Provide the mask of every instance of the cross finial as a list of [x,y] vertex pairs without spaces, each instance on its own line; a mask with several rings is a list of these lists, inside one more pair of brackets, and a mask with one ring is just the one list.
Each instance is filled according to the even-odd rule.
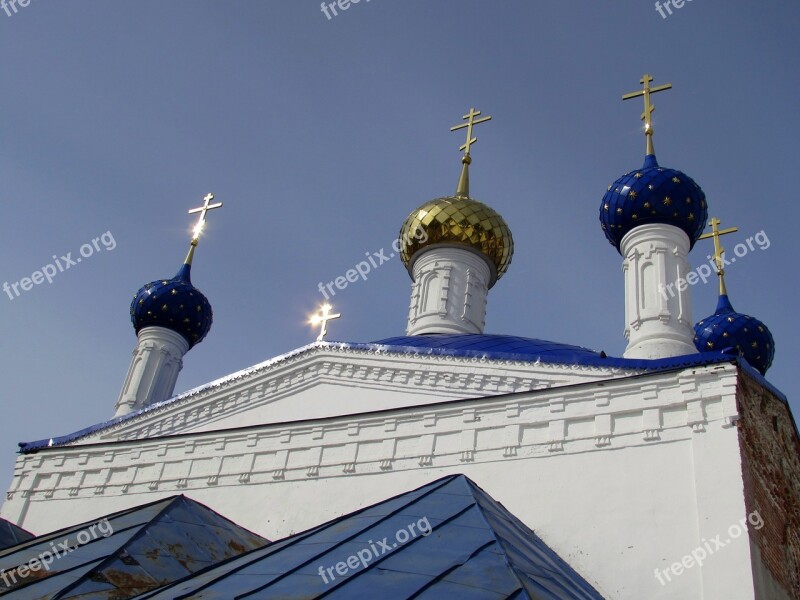
[[203,198],[204,202],[202,206],[189,210],[188,214],[200,213],[198,221],[193,230],[193,235],[190,244],[190,249],[184,264],[190,265],[192,261],[194,250],[199,241],[199,237],[205,225],[206,217],[208,211],[224,206],[222,202],[211,204],[210,203],[214,198],[213,193],[209,193]]
[[466,142],[459,149],[465,152],[462,158],[462,171],[457,188],[456,196],[465,198],[469,196],[469,180],[468,167],[471,162],[470,149],[472,144],[477,143],[477,137],[473,137],[473,126],[488,121],[493,117],[488,116],[475,120],[476,117],[481,115],[481,111],[471,107],[469,113],[461,117],[468,122],[451,127],[450,132],[455,131],[460,129],[467,128]]
[[643,84],[643,89],[623,95],[621,99],[625,100],[641,96],[644,96],[644,111],[640,117],[645,123],[645,133],[647,142],[646,155],[654,155],[654,149],[652,140],[653,130],[651,116],[655,108],[652,104],[650,98],[650,94],[670,89],[672,88],[672,84],[666,84],[654,87],[650,87],[650,83],[654,80],[650,74],[644,74],[639,82]]
[[719,277],[720,285],[720,295],[727,295],[727,292],[724,281],[724,260],[723,256],[725,251],[720,242],[720,236],[732,233],[739,231],[736,227],[720,230],[719,227],[721,221],[713,216],[708,224],[713,228],[711,232],[701,235],[698,240],[713,238],[714,244],[714,258],[717,268],[717,273]]
[[451,127],[450,131],[455,131],[467,127],[467,134],[466,143],[462,145],[459,149],[465,151],[465,156],[469,156],[471,145],[477,142],[477,138],[472,135],[473,126],[487,121],[492,120],[491,116],[484,117],[475,121],[475,117],[482,115],[480,111],[474,108],[471,108],[468,114],[461,117],[468,122]]
[[203,206],[189,210],[187,214],[194,214],[199,212],[200,216],[193,232],[193,241],[195,245],[204,226],[205,225],[206,215],[209,210],[212,210],[223,206],[223,203],[219,202],[215,204],[209,204],[214,198],[213,193],[209,193],[203,198],[204,202]]
[[331,314],[332,306],[326,303],[320,309],[320,314],[315,314],[309,319],[309,323],[313,325],[321,325],[321,329],[316,341],[323,341],[327,332],[327,322],[331,320],[341,318],[341,313]]

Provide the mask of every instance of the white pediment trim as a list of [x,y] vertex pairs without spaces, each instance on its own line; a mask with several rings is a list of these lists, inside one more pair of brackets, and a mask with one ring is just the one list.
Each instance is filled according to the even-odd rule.
[[364,388],[380,392],[391,391],[404,392],[415,397],[408,405],[419,405],[442,400],[477,397],[551,388],[584,382],[625,377],[636,374],[641,371],[476,357],[459,357],[429,352],[411,353],[379,345],[369,345],[367,349],[343,343],[317,342],[200,386],[118,421],[110,423],[72,441],[69,445],[92,443],[103,440],[141,439],[185,432],[244,411],[249,411],[316,386],[327,384]]

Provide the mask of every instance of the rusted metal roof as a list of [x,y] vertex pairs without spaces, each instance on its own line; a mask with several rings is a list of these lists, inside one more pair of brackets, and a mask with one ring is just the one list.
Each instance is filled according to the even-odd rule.
[[603,600],[601,595],[532,531],[464,475],[453,475],[245,554],[163,588],[140,596],[136,600],[172,600],[190,598],[198,600],[356,598],[454,600],[490,599],[541,600]]
[[98,600],[123,600],[168,584],[247,551],[264,546],[268,541],[221,516],[205,506],[182,496],[173,497],[117,513],[25,541],[0,552],[0,596],[30,600],[50,600],[74,598]]

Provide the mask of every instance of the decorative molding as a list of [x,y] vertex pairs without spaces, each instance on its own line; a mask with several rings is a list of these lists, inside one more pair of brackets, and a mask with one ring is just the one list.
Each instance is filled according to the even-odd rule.
[[[379,346],[369,350],[356,349],[340,344],[322,343],[303,348],[294,353],[254,367],[175,397],[115,423],[76,439],[72,444],[89,443],[106,439],[130,440],[172,434],[195,427],[201,420],[211,420],[276,401],[314,385],[329,382],[380,390],[396,390],[418,395],[438,395],[446,400],[448,393],[454,398],[553,388],[562,385],[627,377],[641,372],[635,370],[554,364],[445,355],[390,352]],[[367,378],[357,377],[361,366],[369,366],[374,376]],[[370,365],[355,365],[353,361],[366,361]],[[453,372],[458,368],[463,368],[464,372]]]
[[[617,448],[690,439],[714,426],[728,426],[731,416],[726,412],[734,402],[737,367],[714,365],[700,369],[695,399],[686,403],[680,372],[657,373],[647,377],[659,392],[655,399],[639,396],[642,378],[605,382],[601,385],[609,405],[598,407],[596,383],[559,389],[522,392],[507,396],[467,399],[440,405],[401,408],[380,416],[367,413],[294,424],[259,425],[256,430],[197,432],[190,437],[133,440],[106,445],[55,448],[18,458],[14,478],[7,496],[9,502],[31,501],[139,493],[248,484],[268,485],[279,482],[416,469],[449,469],[466,463],[487,464],[501,460],[541,460],[554,453],[604,452],[612,445]],[[564,409],[552,413],[554,404]]]

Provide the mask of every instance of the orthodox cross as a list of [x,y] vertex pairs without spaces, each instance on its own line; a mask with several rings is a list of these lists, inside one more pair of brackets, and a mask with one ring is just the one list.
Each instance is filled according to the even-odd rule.
[[468,114],[461,117],[468,122],[451,127],[450,131],[455,131],[467,127],[467,134],[466,143],[458,149],[465,151],[465,156],[469,156],[470,152],[470,146],[476,142],[477,138],[472,135],[473,126],[487,121],[491,120],[491,116],[484,117],[475,121],[475,117],[481,115],[481,111],[477,111],[473,108],[471,108]]
[[727,295],[724,281],[723,256],[725,251],[720,242],[720,236],[732,233],[737,232],[738,228],[734,227],[722,230],[718,229],[721,221],[714,216],[709,223],[712,228],[711,232],[701,235],[698,240],[713,238],[714,244],[714,259],[717,266],[717,270],[720,281],[720,294]]
[[309,321],[312,325],[321,325],[321,329],[316,341],[323,341],[327,332],[327,322],[330,320],[341,318],[341,313],[331,314],[332,306],[326,303],[320,308],[320,314],[316,314],[311,317]]
[[215,204],[209,204],[214,198],[213,194],[209,193],[203,198],[204,202],[203,206],[189,210],[188,214],[200,213],[199,219],[194,229],[192,241],[193,245],[196,245],[205,223],[207,211],[209,211],[223,206],[222,201]]
[[621,99],[625,100],[642,96],[644,97],[644,111],[641,118],[645,123],[645,132],[647,139],[647,155],[653,155],[654,153],[652,138],[653,131],[651,117],[655,107],[651,104],[650,94],[670,89],[672,88],[672,83],[650,88],[650,84],[654,79],[651,75],[645,74],[640,81],[643,85],[643,89],[623,95]]

